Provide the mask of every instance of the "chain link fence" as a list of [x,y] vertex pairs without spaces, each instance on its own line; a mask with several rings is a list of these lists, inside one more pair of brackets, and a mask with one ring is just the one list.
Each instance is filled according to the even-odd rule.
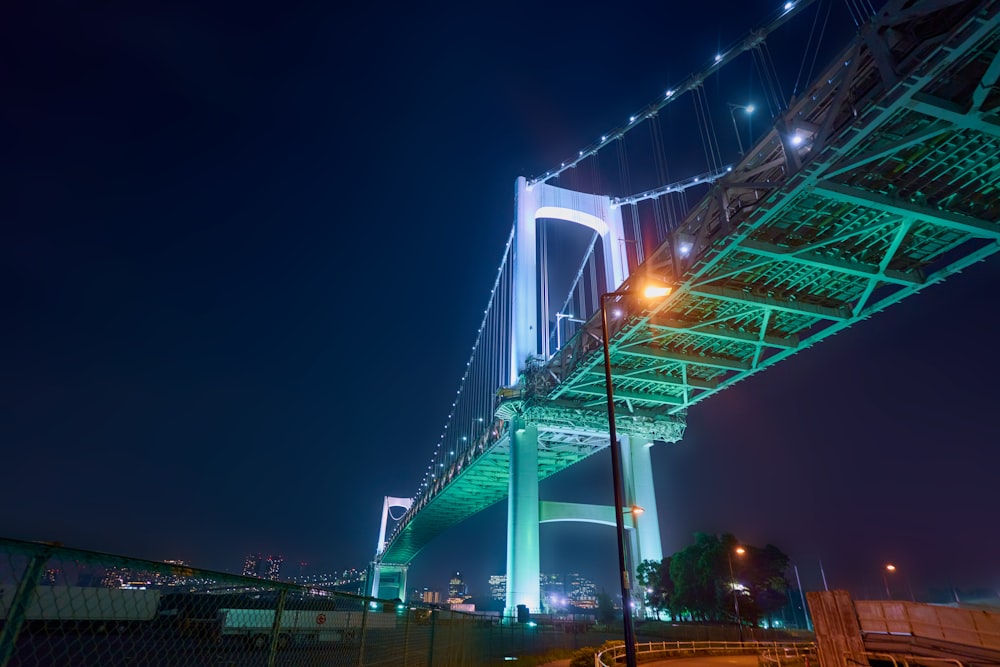
[[583,643],[575,630],[503,624],[498,616],[453,611],[370,598],[311,587],[207,571],[38,543],[0,539],[0,667],[181,666],[241,667],[288,665],[343,666],[401,665],[405,667],[500,665],[513,658],[556,648],[575,648]]

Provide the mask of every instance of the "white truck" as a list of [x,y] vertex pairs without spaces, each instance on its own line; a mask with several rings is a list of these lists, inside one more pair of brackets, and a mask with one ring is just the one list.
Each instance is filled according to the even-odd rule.
[[[376,611],[343,611],[284,609],[277,638],[279,648],[293,644],[314,641],[327,642],[331,641],[338,642],[349,641],[359,636],[363,626],[367,629],[396,628],[396,614]],[[275,614],[275,609],[235,609],[225,608],[218,611],[220,637],[243,637],[255,648],[265,648],[269,646]]]
[[[124,632],[136,625],[151,621],[156,617],[161,593],[157,590],[64,586],[37,586],[31,595],[25,611],[24,620],[29,626],[43,626],[49,629],[86,629],[97,632]],[[17,588],[11,585],[0,586],[0,621],[7,621]]]

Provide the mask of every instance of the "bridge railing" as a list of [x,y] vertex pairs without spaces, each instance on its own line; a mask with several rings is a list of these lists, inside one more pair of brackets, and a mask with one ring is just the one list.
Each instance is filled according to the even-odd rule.
[[[819,667],[815,643],[808,642],[742,642],[720,641],[678,641],[676,642],[652,642],[636,644],[636,654],[647,661],[659,658],[665,659],[692,656],[738,654],[758,656],[758,664],[762,667]],[[625,654],[625,647],[623,642],[595,654],[595,667],[613,667]]]
[[0,667],[71,665],[78,667],[135,664],[150,666],[327,664],[332,665],[380,665],[489,664],[502,662],[505,655],[532,651],[534,636],[520,628],[501,625],[499,617],[376,599],[330,589],[330,584],[297,584],[195,569],[182,564],[141,560],[41,543],[0,539]]

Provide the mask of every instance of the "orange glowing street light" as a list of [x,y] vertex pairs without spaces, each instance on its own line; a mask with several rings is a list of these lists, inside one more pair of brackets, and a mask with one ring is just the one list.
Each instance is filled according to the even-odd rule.
[[634,628],[631,612],[630,573],[626,552],[624,515],[631,510],[634,519],[637,515],[636,508],[625,508],[621,454],[616,430],[607,305],[607,300],[625,296],[642,296],[648,299],[662,298],[667,296],[673,291],[671,287],[650,282],[640,291],[623,290],[601,294],[599,299],[602,321],[603,349],[607,400],[609,439],[613,480],[614,502],[616,521],[616,528],[623,615],[623,631],[625,642],[625,667],[635,667],[637,662]]
[[[732,562],[731,553],[727,551],[727,556],[731,578],[731,586],[734,599],[734,606],[738,628],[739,640],[742,645],[743,639],[742,624],[735,578]],[[733,551],[739,556],[743,556],[746,552],[745,548],[741,546],[737,546]]]

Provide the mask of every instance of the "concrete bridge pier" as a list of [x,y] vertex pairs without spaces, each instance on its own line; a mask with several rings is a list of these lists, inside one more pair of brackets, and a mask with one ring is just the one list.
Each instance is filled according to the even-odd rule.
[[643,510],[635,519],[634,543],[631,560],[634,569],[644,560],[662,560],[663,554],[655,492],[651,464],[650,451],[655,441],[636,435],[620,435],[625,497],[625,503],[630,507],[637,506]]
[[[635,580],[636,567],[644,560],[662,560],[663,554],[649,450],[655,442],[647,437],[625,434],[620,437],[626,507],[618,508],[608,505],[591,505],[539,501],[538,462],[538,427],[519,415],[512,420],[511,432],[507,546],[507,584],[505,616],[516,616],[517,607],[524,604],[532,613],[541,610],[540,579],[540,523],[560,521],[578,521],[603,524],[613,528],[616,524],[615,512],[625,512],[626,536],[633,591],[637,600],[643,599]],[[641,514],[628,511],[633,505],[642,508]]]
[[510,432],[510,465],[508,507],[506,616],[516,616],[517,605],[526,605],[530,611],[538,611],[540,607],[538,441],[538,426],[533,424],[526,424],[523,417],[519,416],[512,421]]

